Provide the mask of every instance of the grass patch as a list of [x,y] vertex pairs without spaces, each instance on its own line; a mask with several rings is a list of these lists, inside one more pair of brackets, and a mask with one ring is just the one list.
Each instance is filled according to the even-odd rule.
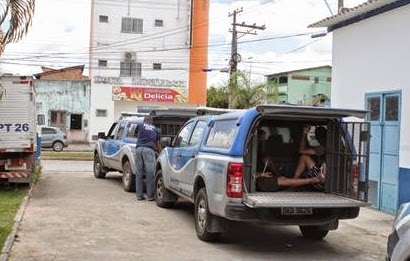
[[14,222],[14,218],[23,200],[27,193],[30,188],[30,184],[0,184],[0,249],[3,249],[4,244],[6,240],[12,229]]
[[14,224],[14,218],[24,198],[27,194],[30,188],[30,186],[35,184],[39,180],[41,172],[41,164],[36,164],[33,170],[32,177],[32,184],[23,184],[15,183],[11,184],[7,183],[0,183],[0,250],[3,249],[6,240],[11,231]]
[[42,151],[41,153],[41,157],[44,158],[60,158],[64,159],[65,158],[79,158],[90,159],[90,161],[93,157],[93,151],[64,151],[60,152],[48,151]]

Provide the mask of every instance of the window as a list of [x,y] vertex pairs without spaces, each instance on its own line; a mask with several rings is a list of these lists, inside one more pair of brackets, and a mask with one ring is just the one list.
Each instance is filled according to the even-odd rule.
[[142,65],[141,63],[137,63],[133,61],[124,61],[120,63],[120,76],[127,77],[141,76],[141,71]]
[[217,148],[228,149],[232,146],[234,140],[234,136],[236,132],[237,127],[236,126],[236,119],[232,120],[227,120],[215,121],[213,125],[207,140],[206,145],[206,146],[211,147]]
[[317,84],[319,83],[319,77],[314,77],[314,83]]
[[175,139],[173,147],[184,147],[188,145],[189,137],[192,129],[194,125],[194,122],[191,122],[189,123],[183,127],[183,128]]
[[56,134],[56,130],[52,128],[42,128],[41,130],[41,134]]
[[113,123],[109,130],[107,134],[107,138],[108,136],[111,140],[112,139],[114,138],[113,131],[114,133],[116,126],[117,128],[118,123]]
[[108,16],[106,15],[100,15],[99,18],[99,22],[102,23],[108,23]]
[[126,137],[129,138],[135,138],[136,136],[135,132],[137,125],[137,123],[131,123],[130,127],[128,128],[128,132],[126,133]]
[[277,84],[278,82],[278,78],[274,77],[273,77],[269,79],[270,82],[274,84]]
[[398,107],[399,101],[399,97],[397,96],[389,96],[385,98],[385,102],[386,106],[385,111],[385,120],[388,121],[397,121],[398,119],[399,110]]
[[107,117],[107,110],[101,109],[97,109],[96,112],[96,116],[99,117]]
[[153,63],[153,69],[156,70],[161,70],[162,66],[162,64],[160,63]]
[[204,121],[198,121],[198,123],[196,125],[194,130],[193,130],[191,138],[189,143],[188,146],[195,146],[202,140],[200,140],[204,131],[206,127],[206,122]]
[[121,30],[122,33],[135,33],[142,34],[143,32],[143,19],[137,18],[127,18],[123,17],[122,19]]
[[155,19],[155,27],[163,27],[163,20],[161,19]]
[[288,80],[288,77],[284,76],[280,76],[282,77],[279,77],[279,84],[287,84]]
[[121,140],[126,124],[126,122],[122,122],[120,125],[116,136],[115,139],[120,140]]
[[380,119],[380,97],[371,97],[367,99],[367,109],[371,111],[370,116],[370,120],[373,121],[379,121]]
[[66,129],[67,113],[66,111],[52,111],[51,109],[50,114],[50,121],[49,126],[56,127],[58,127],[62,129]]
[[106,68],[107,66],[107,60],[99,60],[98,63],[98,67],[102,67]]

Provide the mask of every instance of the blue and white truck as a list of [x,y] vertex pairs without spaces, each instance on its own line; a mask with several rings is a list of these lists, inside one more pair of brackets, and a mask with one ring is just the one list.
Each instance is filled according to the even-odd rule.
[[0,182],[26,183],[30,183],[35,161],[37,128],[35,94],[34,82],[32,76],[0,76]]

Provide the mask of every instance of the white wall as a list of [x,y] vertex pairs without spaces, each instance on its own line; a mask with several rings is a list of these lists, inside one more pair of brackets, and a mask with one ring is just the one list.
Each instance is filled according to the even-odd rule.
[[402,91],[401,114],[400,155],[400,167],[410,167],[410,126],[410,118],[406,113],[410,112],[410,33],[410,25],[409,21],[410,13],[410,5],[402,7],[337,30],[333,32],[333,59],[332,82],[332,107],[345,107],[359,109],[365,109],[365,93],[398,90]]
[[[189,74],[189,45],[190,1],[184,0],[173,0],[165,1],[161,4],[154,2],[144,1],[140,2],[136,1],[123,1],[109,1],[95,0],[94,12],[92,20],[91,39],[90,55],[92,56],[90,75],[92,83],[91,90],[91,108],[90,131],[94,136],[100,131],[106,131],[118,113],[131,108],[135,108],[135,104],[131,103],[113,102],[112,97],[112,84],[95,84],[95,76],[120,78],[120,63],[123,59],[125,52],[136,52],[136,61],[142,63],[142,78],[186,81],[186,87],[189,86],[188,78]],[[143,34],[137,34],[121,33],[121,17],[143,18]],[[95,109],[108,109],[108,117],[95,117]],[[108,60],[107,68],[98,68],[98,60]],[[108,15],[108,23],[99,23],[99,15]],[[122,83],[128,85],[132,84],[132,78],[121,77]],[[162,19],[164,27],[154,27],[155,19]],[[162,63],[162,70],[152,70],[153,63]]]

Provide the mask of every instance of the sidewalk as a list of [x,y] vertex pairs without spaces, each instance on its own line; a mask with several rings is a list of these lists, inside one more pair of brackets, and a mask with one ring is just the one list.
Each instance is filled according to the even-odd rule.
[[93,151],[95,144],[95,142],[92,142],[88,143],[69,143],[68,147],[63,150],[64,151]]

